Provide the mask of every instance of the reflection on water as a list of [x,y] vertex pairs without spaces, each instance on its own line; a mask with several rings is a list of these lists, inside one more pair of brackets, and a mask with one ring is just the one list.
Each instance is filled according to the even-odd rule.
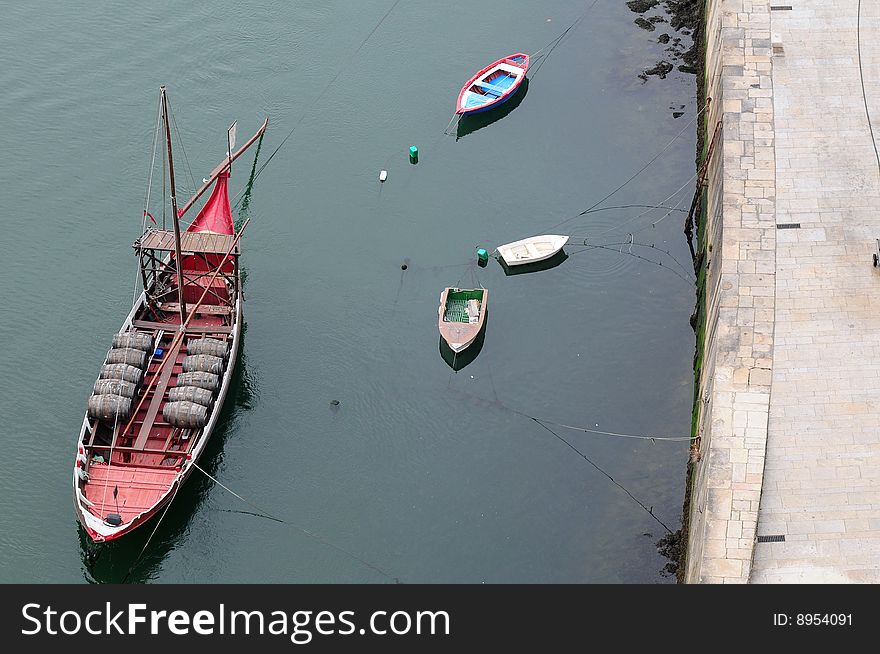
[[507,276],[539,272],[557,267],[567,259],[569,255],[563,250],[561,250],[551,257],[545,260],[537,262],[517,265],[515,266],[508,266],[505,262],[502,257],[498,256],[497,259]]
[[[165,558],[176,546],[189,527],[190,522],[209,494],[214,483],[195,469],[168,506],[135,531],[117,540],[99,544],[93,542],[80,523],[76,521],[79,536],[81,560],[85,579],[91,583],[144,583],[156,578],[160,567]],[[238,362],[233,372],[228,393],[213,433],[199,461],[199,466],[213,476],[222,457],[223,447],[237,417],[255,406],[258,395],[256,380],[248,372],[244,343],[247,326],[244,322],[242,329]]]
[[486,330],[486,323],[488,323],[489,316],[487,311],[483,327],[474,342],[464,351],[457,354],[449,347],[445,340],[441,336],[439,347],[441,355],[445,362],[456,372],[462,369],[474,361],[479,354],[483,346]]
[[481,113],[462,116],[458,123],[456,135],[456,141],[478,130],[488,126],[505,117],[518,107],[524,99],[528,91],[529,81],[527,77],[522,82],[519,88],[512,97],[498,107]]
[[248,214],[251,197],[257,173],[257,165],[265,133],[265,131],[260,137],[257,143],[253,161],[249,177],[241,198],[238,202],[239,206],[239,220],[235,227],[237,231]]

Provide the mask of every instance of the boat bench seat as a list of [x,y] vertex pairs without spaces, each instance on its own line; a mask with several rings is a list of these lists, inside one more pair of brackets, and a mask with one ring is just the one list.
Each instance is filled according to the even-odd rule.
[[482,88],[486,90],[496,94],[500,96],[506,93],[508,89],[503,88],[486,82],[479,82],[478,85]]

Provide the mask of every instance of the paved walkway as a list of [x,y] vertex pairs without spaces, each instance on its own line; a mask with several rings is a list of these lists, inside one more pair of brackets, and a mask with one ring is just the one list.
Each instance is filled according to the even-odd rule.
[[[756,535],[784,535],[784,542],[758,542],[755,546],[750,582],[880,582],[880,268],[872,268],[871,257],[880,234],[880,173],[866,113],[859,72],[857,41],[857,0],[786,0],[792,11],[770,11],[773,42],[780,41],[784,52],[774,51],[772,76],[775,142],[776,224],[800,223],[800,228],[777,229],[775,326],[767,447]],[[861,55],[868,108],[874,123],[874,135],[880,143],[880,1],[861,0]]]

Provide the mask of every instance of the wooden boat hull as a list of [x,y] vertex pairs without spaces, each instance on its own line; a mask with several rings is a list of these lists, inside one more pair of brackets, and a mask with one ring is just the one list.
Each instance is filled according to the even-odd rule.
[[[239,354],[242,319],[241,297],[236,301],[235,318],[230,332],[231,340],[227,364],[207,423],[195,438],[190,455],[181,466],[171,467],[161,475],[154,470],[143,470],[136,467],[124,469],[129,483],[139,477],[146,481],[153,477],[157,483],[164,483],[164,488],[153,503],[131,519],[118,526],[112,526],[88,509],[87,500],[81,490],[78,465],[74,464],[73,477],[73,500],[77,518],[92,540],[96,542],[105,542],[116,539],[129,533],[147,522],[167,505],[192,472],[214,431],[226,398]],[[142,293],[123,324],[122,331],[130,330],[135,317],[145,305],[145,293]],[[89,418],[87,413],[84,418],[78,441],[77,457],[81,456],[81,445],[87,440],[89,432]],[[116,502],[109,494],[104,506],[105,512],[116,511]],[[169,323],[169,327],[173,328],[175,324]],[[168,478],[164,480],[154,478],[158,477]]]
[[[227,133],[228,155],[181,210],[177,207],[168,102],[165,87],[161,85],[156,140],[164,127],[173,230],[146,226],[148,199],[144,208],[144,230],[133,245],[144,289],[113,340],[89,399],[79,436],[72,478],[75,513],[90,538],[98,543],[116,539],[138,528],[170,504],[204,452],[222,412],[239,353],[242,325],[240,238],[250,219],[235,227],[227,187],[233,161],[264,134],[268,121],[236,152],[233,128]],[[184,232],[180,230],[180,219],[211,186],[212,193]]]
[[462,88],[459,94],[456,106],[456,114],[465,115],[471,115],[486,112],[501,105],[514,96],[525,78],[529,65],[529,56],[524,53],[517,53],[498,60],[480,70],[468,80]]
[[[485,325],[487,311],[488,289],[478,289],[464,290],[456,288],[447,288],[441,293],[438,311],[438,326],[440,335],[453,353],[458,354],[470,347],[476,340]],[[448,307],[451,294],[480,294],[479,303],[479,316],[476,322],[463,322],[448,319]],[[466,300],[470,298],[462,298]]]
[[498,246],[497,250],[506,265],[510,267],[519,265],[532,264],[549,259],[557,254],[562,249],[570,237],[563,235],[541,235]]

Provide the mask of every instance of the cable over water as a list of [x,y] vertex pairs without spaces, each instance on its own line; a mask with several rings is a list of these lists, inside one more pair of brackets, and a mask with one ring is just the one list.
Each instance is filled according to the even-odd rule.
[[501,410],[532,420],[580,432],[623,438],[657,442],[691,442],[695,437],[687,436],[662,436],[622,433],[569,425],[545,418],[538,417],[512,407],[498,400],[496,392],[496,399],[492,400],[476,395],[462,392],[454,389],[449,389],[455,393],[470,399],[480,400]]
[[449,391],[468,397],[475,397],[486,402],[495,407],[530,420],[543,428],[576,453],[623,491],[669,533],[673,533],[671,529],[657,516],[653,512],[653,506],[649,507],[636,497],[626,488],[573,444],[553,429],[549,425],[581,432],[630,439],[672,442],[690,442],[693,437],[677,437],[642,435],[628,434],[568,425],[531,415],[508,406],[499,400],[492,381],[495,400],[490,400],[458,391],[447,386]]
[[684,133],[688,131],[701,114],[707,109],[708,103],[696,113],[696,114],[681,131],[676,134],[663,148],[643,165],[634,173],[610,192],[600,199],[582,211],[547,228],[548,231],[555,229],[593,211],[624,188],[661,157]]
[[534,422],[550,433],[580,456],[598,471],[606,477],[615,485],[622,490],[637,504],[670,534],[674,532],[658,517],[653,512],[653,506],[650,508],[637,498],[625,487],[617,481],[603,469],[566,439],[538,419],[532,418]]
[[325,539],[314,532],[289,521],[275,516],[243,497],[221,482],[194,462],[192,462],[193,467],[222,488],[258,512],[251,515],[270,519],[277,522],[285,524],[299,531],[308,537],[320,543],[330,547],[369,568],[395,583],[400,583],[399,578],[391,575],[381,568],[357,555]]
[[[544,46],[530,55],[529,56],[532,63],[527,76],[531,81],[535,78],[538,72],[552,53],[565,37],[571,31],[582,21],[598,2],[598,0],[594,0],[587,9],[560,34]],[[442,133],[447,136],[451,134],[450,129],[461,120],[462,114],[455,113]],[[539,65],[533,66],[534,62],[541,60]],[[548,50],[545,54],[541,54],[544,50]]]
[[173,494],[166,506],[144,545],[137,557],[131,565],[123,578],[121,583],[126,583],[133,571],[141,560],[143,556],[169,510],[176,496],[182,485],[182,484],[178,479],[177,486]]
[[[598,2],[598,0],[593,0],[586,10],[573,22],[557,37],[542,48],[530,56],[534,60],[541,59],[541,63],[531,72],[530,78],[533,79],[552,53],[570,31],[571,31],[582,21]],[[546,54],[539,54],[546,49],[548,50]]]
[[[668,251],[659,249],[653,244],[648,244],[638,243],[632,240],[632,234],[630,234],[630,240],[620,242],[604,244],[593,244],[588,242],[588,238],[583,240],[583,249],[573,251],[569,253],[569,257],[594,250],[605,250],[628,256],[662,267],[676,275],[688,284],[688,286],[692,286],[695,281],[693,271],[683,266],[677,258]],[[673,260],[682,273],[668,266],[665,266],[662,261],[657,261],[632,252],[632,247],[650,248],[666,255]],[[624,251],[624,246],[628,247],[628,251]]]
[[309,114],[317,103],[327,92],[347,68],[349,64],[353,59],[380,27],[400,2],[400,0],[396,0],[374,26],[364,39],[339,68],[335,74],[307,108],[278,146],[272,152],[253,177],[252,181],[256,179],[282,148]]

